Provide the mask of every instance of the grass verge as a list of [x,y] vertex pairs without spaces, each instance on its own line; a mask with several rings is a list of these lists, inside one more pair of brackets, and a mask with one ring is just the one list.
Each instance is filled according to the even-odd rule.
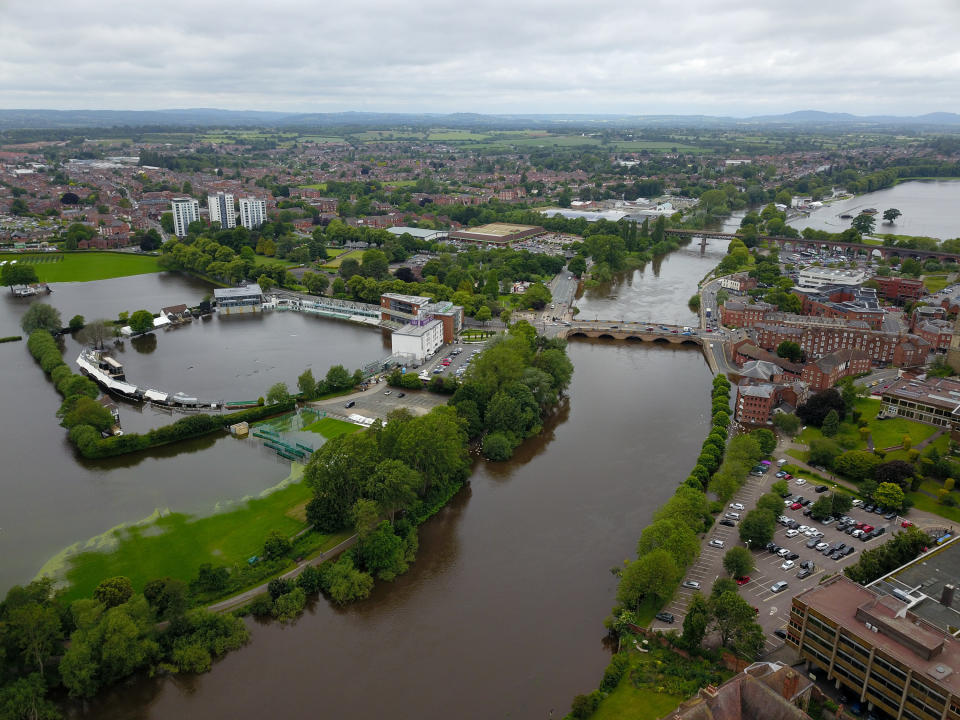
[[319,434],[328,439],[355,432],[360,429],[360,426],[333,418],[325,417],[305,427],[304,430]]

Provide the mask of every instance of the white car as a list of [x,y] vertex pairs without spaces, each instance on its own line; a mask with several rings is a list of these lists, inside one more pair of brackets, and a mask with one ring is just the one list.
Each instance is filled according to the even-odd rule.
[[792,551],[788,548],[781,548],[783,549],[779,550],[777,554],[782,558],[785,558]]
[[829,547],[829,544],[825,542],[822,542],[818,544],[817,543],[816,550],[823,552],[822,551],[828,547]]
[[800,525],[797,529],[798,529],[798,531],[802,533],[806,533],[808,530],[813,529],[809,526],[805,525]]
[[734,510],[743,511],[745,508],[744,504],[738,503],[730,503],[729,508]]
[[795,480],[795,484],[799,486],[806,484],[806,480],[803,478],[796,478]]
[[804,536],[812,538],[813,537],[817,537],[817,531],[811,528],[810,528],[804,531],[803,532]]
[[708,544],[709,546],[717,548],[724,548],[724,541],[715,538],[710,540]]
[[853,501],[852,499],[852,505],[858,507],[863,505],[864,504],[862,500],[858,499],[854,499]]
[[791,506],[794,502],[794,500],[792,499],[786,499],[788,500],[784,500],[784,506],[787,507]]
[[786,537],[791,538],[796,537],[799,533],[800,532],[796,529],[791,529],[786,532]]
[[791,560],[786,560],[781,566],[782,571],[783,570],[788,570],[792,569],[795,565],[795,562]]

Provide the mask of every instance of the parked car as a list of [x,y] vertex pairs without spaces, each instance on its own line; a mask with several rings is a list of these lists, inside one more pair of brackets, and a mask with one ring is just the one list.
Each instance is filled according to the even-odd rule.
[[774,635],[782,639],[786,639],[787,636],[785,631],[782,629],[777,629],[774,631]]
[[813,573],[808,569],[804,568],[799,571],[795,576],[799,579],[803,579],[807,577]]
[[848,556],[857,550],[852,546],[846,546],[848,547],[844,548],[843,553],[844,557]]
[[782,549],[781,546],[774,544],[772,547],[768,548],[768,552],[772,554],[779,554]]
[[787,556],[786,554],[786,559],[791,560],[797,560],[799,556],[796,552],[790,552]]
[[714,538],[709,541],[708,545],[712,547],[719,548],[723,548],[725,544],[723,540],[718,539]]
[[799,530],[795,529],[789,529],[786,533],[786,537],[791,538],[796,536],[799,534]]
[[675,619],[671,613],[665,612],[660,612],[655,615],[656,619],[660,620],[667,623],[673,623]]
[[735,582],[739,585],[741,586],[746,584],[750,582],[750,576],[742,576],[744,577],[735,578]]
[[829,517],[822,521],[822,524],[826,526],[833,524],[835,522],[835,518]]
[[781,548],[777,553],[777,555],[784,558],[789,555],[791,551],[787,548]]
[[725,517],[730,519],[739,520],[740,518],[740,514],[735,512],[726,512]]
[[786,472],[781,470],[782,471],[778,471],[775,475],[776,478],[782,478],[787,474]]
[[744,504],[738,503],[731,503],[728,508],[739,511],[743,511],[745,508]]
[[905,520],[901,523],[901,527],[906,528],[911,527],[915,526],[913,525],[915,524],[908,520]]
[[896,517],[896,513],[892,511],[885,514],[884,517],[887,520],[891,520],[895,518]]
[[868,513],[872,513],[873,511],[875,506],[872,504],[866,504],[863,509]]
[[829,548],[829,544],[825,542],[821,542],[816,545],[816,550],[821,551],[821,552]]
[[736,527],[736,522],[732,520],[724,518],[726,519],[720,519],[719,524],[721,525],[729,527]]
[[818,493],[822,493],[827,491],[828,487],[825,485],[819,485],[815,487],[815,492]]
[[805,485],[806,481],[804,478],[796,478],[795,480],[795,484],[799,486]]
[[785,560],[781,566],[782,571],[783,570],[788,570],[792,569],[795,565],[795,562],[791,560]]
[[800,502],[795,502],[790,505],[791,510],[797,510],[803,507]]
[[788,587],[788,583],[784,581],[780,581],[773,584],[770,589],[774,593],[778,593],[784,591]]
[[687,580],[689,581],[683,581],[682,586],[686,588],[699,590],[701,586],[699,582]]
[[806,547],[811,549],[816,547],[816,546],[819,542],[818,538],[813,537],[815,538],[811,538],[806,544]]
[[869,525],[865,525],[862,529],[864,532],[869,533],[873,531],[874,530],[874,526]]

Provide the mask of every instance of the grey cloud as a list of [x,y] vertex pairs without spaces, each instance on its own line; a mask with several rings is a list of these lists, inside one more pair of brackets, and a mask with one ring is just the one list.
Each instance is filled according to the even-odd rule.
[[960,55],[954,37],[960,22],[960,5],[952,0],[813,0],[799,4],[736,0],[648,0],[595,3],[567,0],[477,0],[467,3],[432,0],[410,3],[381,0],[333,3],[280,0],[270,3],[168,0],[161,5],[108,0],[81,4],[47,0],[40,7],[20,2],[0,3],[0,101],[5,107],[114,108],[211,107],[313,111],[356,109],[393,111],[570,112],[748,114],[810,108],[837,111],[904,114],[960,110]]

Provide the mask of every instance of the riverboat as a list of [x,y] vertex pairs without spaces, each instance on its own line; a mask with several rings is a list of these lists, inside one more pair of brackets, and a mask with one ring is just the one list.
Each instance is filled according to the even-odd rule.
[[867,208],[861,211],[862,214],[873,215],[878,213],[879,211],[875,208]]
[[844,213],[839,216],[840,219],[852,219],[852,215],[848,213]]

